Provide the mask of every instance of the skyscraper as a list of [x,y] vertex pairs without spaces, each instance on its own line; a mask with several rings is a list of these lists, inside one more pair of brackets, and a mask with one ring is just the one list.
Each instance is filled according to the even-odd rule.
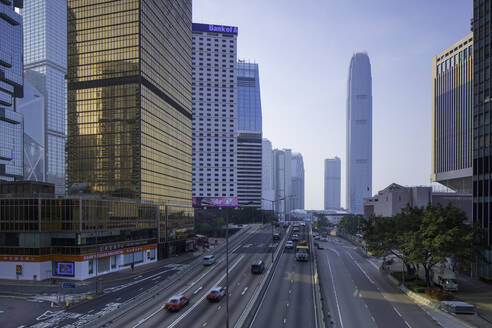
[[282,150],[277,149],[273,150],[274,170],[274,187],[275,189],[274,200],[278,200],[274,204],[274,211],[281,217],[286,217],[293,208],[292,197],[292,151],[289,149],[284,149]]
[[[473,46],[473,34],[471,33],[459,41],[436,55],[432,61],[432,89],[433,95],[432,100],[432,165],[431,180],[442,184],[458,192],[472,193],[472,159],[473,95],[473,56],[471,50]],[[484,142],[490,143],[490,139],[486,138]]]
[[23,22],[22,18],[14,9],[22,7],[22,1],[0,1],[0,111],[0,180],[10,181],[23,178],[23,118],[21,114],[15,111],[15,98],[23,96]]
[[262,144],[262,207],[263,210],[273,210],[272,203],[275,199],[274,174],[274,163],[272,146],[271,142],[267,139],[263,137]]
[[324,210],[337,210],[341,208],[341,162],[339,157],[325,159],[324,164]]
[[66,100],[66,83],[65,76],[67,72],[67,2],[63,0],[30,0],[24,2],[24,7],[21,12],[24,20],[24,77],[43,95],[44,101],[45,118],[44,139],[43,143],[45,148],[44,156],[45,170],[45,181],[55,184],[55,192],[59,194],[65,193],[65,169],[66,117],[67,113]]
[[237,64],[238,120],[237,153],[237,185],[238,201],[239,205],[261,208],[262,180],[262,119],[259,76],[258,64],[239,60]]
[[291,161],[292,167],[292,196],[289,201],[292,209],[304,209],[305,205],[304,203],[305,199],[305,175],[303,159],[302,154],[298,153],[292,153]]
[[[191,206],[192,174],[191,34],[191,19],[192,1],[148,1],[128,0],[112,2],[97,0],[87,2],[68,0],[68,126],[67,159],[68,186],[86,182],[92,193],[109,196],[133,198],[158,202],[180,204]],[[180,211],[193,213],[191,208]],[[192,226],[193,221],[181,223]]]
[[[474,74],[473,85],[473,92],[474,96],[473,105],[473,207],[473,224],[484,229],[488,249],[485,253],[489,261],[492,261],[492,193],[490,189],[492,185],[491,175],[492,171],[492,159],[490,155],[491,145],[490,139],[492,100],[491,94],[492,88],[492,81],[490,77],[490,69],[489,65],[491,60],[490,54],[492,46],[492,41],[489,36],[492,25],[489,19],[492,0],[473,0],[474,11],[473,22],[473,48],[469,48],[473,54],[473,70]],[[492,264],[481,265],[479,275],[483,277],[492,277]]]
[[371,67],[369,58],[366,53],[356,53],[351,57],[347,87],[347,160],[346,202],[347,210],[355,214],[363,214],[363,199],[371,196],[372,188],[372,86]]
[[237,197],[237,108],[237,27],[194,23],[192,35],[193,49],[192,59],[193,103],[193,197]]

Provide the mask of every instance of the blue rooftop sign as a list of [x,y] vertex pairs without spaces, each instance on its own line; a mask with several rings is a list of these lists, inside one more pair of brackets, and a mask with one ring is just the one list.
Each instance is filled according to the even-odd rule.
[[193,23],[192,26],[192,30],[194,31],[209,32],[222,33],[233,34],[237,35],[238,33],[238,27],[234,26],[227,26],[208,24]]

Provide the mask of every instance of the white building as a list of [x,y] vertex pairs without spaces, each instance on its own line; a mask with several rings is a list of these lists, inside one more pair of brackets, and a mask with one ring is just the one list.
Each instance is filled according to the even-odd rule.
[[372,193],[372,86],[371,67],[369,58],[366,53],[357,53],[352,56],[350,64],[347,89],[347,139],[346,137],[347,146],[346,175],[347,173],[346,190],[346,206],[349,212],[356,214],[362,214],[364,210],[363,202],[364,198],[371,197]]
[[237,197],[237,153],[237,77],[237,27],[193,23],[192,35],[193,49],[192,56],[193,122],[193,197]]
[[264,138],[262,140],[262,205],[262,210],[272,210],[272,202],[275,198],[274,177],[274,165],[272,145],[268,139]]
[[341,208],[341,162],[339,157],[325,159],[324,164],[324,210],[337,210]]

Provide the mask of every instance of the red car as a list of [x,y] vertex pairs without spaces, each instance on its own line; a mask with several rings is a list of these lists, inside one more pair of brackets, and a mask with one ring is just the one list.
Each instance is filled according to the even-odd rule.
[[211,289],[206,298],[210,301],[212,302],[216,302],[220,301],[225,294],[225,288],[223,287],[218,286]]
[[177,295],[170,298],[165,304],[165,309],[166,309],[171,312],[176,311],[178,311],[186,305],[188,304],[189,300],[189,298],[185,296],[181,295]]

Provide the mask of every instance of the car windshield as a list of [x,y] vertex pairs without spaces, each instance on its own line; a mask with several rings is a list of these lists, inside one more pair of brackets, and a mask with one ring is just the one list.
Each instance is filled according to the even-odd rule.
[[172,298],[167,302],[172,303],[179,303],[179,299],[177,298]]

